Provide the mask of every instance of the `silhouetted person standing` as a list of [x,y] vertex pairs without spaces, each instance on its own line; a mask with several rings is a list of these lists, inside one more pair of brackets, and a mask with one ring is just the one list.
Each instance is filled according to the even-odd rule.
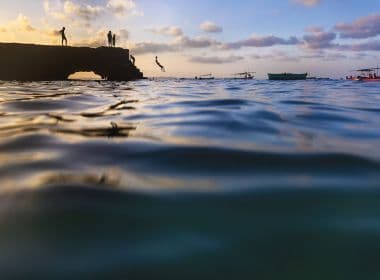
[[110,30],[107,35],[108,41],[108,47],[112,47],[112,42],[113,38],[112,33]]
[[67,47],[67,39],[65,33],[65,27],[64,27],[58,32],[61,34],[61,38],[62,40],[61,42],[63,47],[65,44]]
[[135,65],[135,57],[132,55],[130,55],[130,58],[133,65]]
[[113,34],[112,41],[113,48],[114,47],[116,47],[116,34]]

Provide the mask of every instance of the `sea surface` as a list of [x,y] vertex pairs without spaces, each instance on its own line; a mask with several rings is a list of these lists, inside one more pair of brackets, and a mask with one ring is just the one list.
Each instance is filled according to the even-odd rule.
[[380,279],[380,84],[336,80],[276,81],[219,80],[207,81],[160,79],[121,83],[97,81],[34,82],[30,83],[0,82],[0,279],[244,279],[373,280]]

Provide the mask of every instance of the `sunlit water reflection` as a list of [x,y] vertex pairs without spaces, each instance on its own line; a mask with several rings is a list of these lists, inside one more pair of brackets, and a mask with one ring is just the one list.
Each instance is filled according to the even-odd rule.
[[274,279],[376,279],[380,277],[375,260],[380,258],[380,191],[380,84],[339,81],[316,81],[282,82],[229,80],[202,81],[181,80],[146,80],[129,83],[113,83],[101,81],[83,82],[78,81],[35,83],[0,82],[0,174],[1,182],[0,273],[9,278],[29,276],[65,279],[69,277],[113,279],[235,279],[239,278]]

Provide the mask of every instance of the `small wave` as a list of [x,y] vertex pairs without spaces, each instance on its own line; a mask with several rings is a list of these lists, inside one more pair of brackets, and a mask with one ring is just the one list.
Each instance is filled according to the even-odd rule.
[[[21,192],[0,196],[1,235],[2,247],[0,254],[2,276],[9,279],[20,278],[59,278],[73,275],[80,278],[108,278],[151,279],[152,275],[169,279],[223,279],[228,272],[240,279],[248,275],[262,279],[296,278],[303,279],[310,277],[310,272],[319,279],[356,279],[360,275],[361,279],[371,279],[378,268],[377,258],[378,252],[379,224],[378,220],[380,195],[378,190],[370,189],[342,190],[274,190],[240,194],[216,195],[203,194],[189,195],[145,195],[78,186],[62,187],[56,186],[45,189]],[[29,260],[20,266],[20,259]],[[357,262],[359,251],[361,262]],[[356,263],[350,267],[346,263]]]
[[215,100],[211,100],[191,101],[184,101],[177,103],[171,104],[174,105],[178,106],[201,107],[209,107],[216,108],[214,107],[233,106],[244,106],[250,103],[249,102],[248,100],[230,99],[225,99],[219,100],[221,99],[217,99]]

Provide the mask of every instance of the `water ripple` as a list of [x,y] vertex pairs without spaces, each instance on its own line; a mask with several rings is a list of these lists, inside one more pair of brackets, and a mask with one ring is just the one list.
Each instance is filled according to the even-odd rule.
[[32,83],[0,82],[0,271],[2,279],[240,279],[248,278],[259,279],[378,279],[380,224],[380,104],[379,85],[341,81],[310,81],[286,82],[223,80],[203,81],[166,79],[125,82],[52,82]]

